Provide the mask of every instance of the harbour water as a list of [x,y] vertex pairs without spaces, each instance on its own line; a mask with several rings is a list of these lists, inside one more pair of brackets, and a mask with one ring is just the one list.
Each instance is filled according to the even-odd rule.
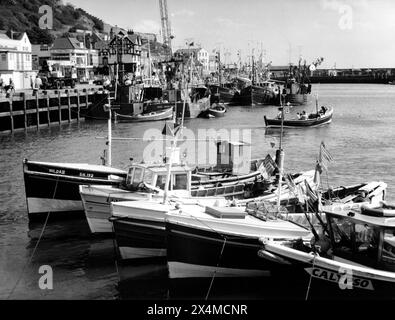
[[[22,167],[23,158],[42,161],[61,162],[83,162],[99,164],[105,142],[95,137],[106,136],[107,122],[86,122],[58,127],[52,127],[0,136],[1,153],[0,174],[0,299],[142,299],[195,298],[202,299],[206,297],[210,283],[202,282],[187,285],[181,282],[174,283],[168,280],[166,266],[163,262],[151,261],[136,265],[123,266],[116,261],[113,239],[91,237],[85,220],[50,221],[42,234],[42,223],[29,223],[27,218]],[[284,134],[285,170],[291,172],[314,169],[320,143],[324,141],[335,160],[330,164],[328,175],[324,174],[323,179],[324,186],[336,186],[380,179],[388,184],[387,201],[395,200],[395,168],[393,164],[395,154],[393,125],[395,121],[394,105],[395,97],[395,86],[375,84],[314,84],[310,105],[291,108],[291,113],[315,111],[314,95],[318,92],[319,106],[325,105],[334,107],[334,116],[331,125],[307,129],[287,129]],[[194,119],[185,121],[185,126],[195,132],[199,129],[252,129],[252,158],[258,158],[276,150],[269,143],[279,140],[279,130],[265,130],[263,116],[275,116],[278,112],[276,107],[230,107],[225,117],[216,119]],[[273,279],[223,281],[215,279],[208,298],[224,298],[263,299],[271,297],[270,289]],[[113,166],[126,169],[131,157],[140,161],[146,141],[113,142]],[[113,137],[141,137],[148,128],[162,129],[163,122],[123,124],[113,125]],[[53,270],[53,290],[41,290],[38,285],[40,276],[39,267],[43,265],[50,265]],[[36,243],[41,234],[41,242]],[[237,291],[227,289],[237,287]]]

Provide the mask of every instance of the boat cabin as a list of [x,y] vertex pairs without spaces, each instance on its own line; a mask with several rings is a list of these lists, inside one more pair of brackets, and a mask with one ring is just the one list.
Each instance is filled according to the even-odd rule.
[[346,260],[353,263],[378,269],[395,272],[395,210],[388,210],[394,213],[387,215],[379,213],[387,211],[380,209],[370,209],[362,207],[361,210],[356,211],[326,212],[328,227],[332,245],[332,252],[333,256]]
[[249,174],[251,170],[251,164],[250,160],[251,154],[251,145],[247,143],[240,141],[231,141],[221,140],[216,143],[217,155],[217,161],[216,168],[219,171],[225,171],[230,172],[235,175],[240,175]]
[[[159,191],[158,189],[164,191],[165,187],[167,172],[167,166],[163,164],[157,165],[135,164],[129,168],[126,180],[126,188],[133,191],[144,188],[144,186]],[[191,169],[184,165],[175,165],[171,167],[169,191],[185,191],[190,192],[191,188]]]

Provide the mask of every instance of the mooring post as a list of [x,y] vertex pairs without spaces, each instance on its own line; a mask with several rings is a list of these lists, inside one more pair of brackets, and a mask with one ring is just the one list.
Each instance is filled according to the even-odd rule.
[[67,95],[68,111],[68,121],[70,124],[71,120],[71,107],[70,94],[69,90],[65,90],[67,91]]
[[80,122],[80,94],[78,90],[79,89],[75,90],[77,93],[77,122]]
[[12,97],[10,97],[9,102],[10,113],[11,129],[11,133],[15,132],[14,131],[14,124],[13,109],[13,102]]
[[23,102],[24,118],[24,128],[26,131],[28,122],[27,119],[27,110],[26,93],[24,92],[22,93],[21,93],[23,98]]
[[46,95],[47,112],[47,119],[48,125],[49,127],[51,122],[50,119],[50,100],[49,95],[47,91],[42,92]]
[[36,125],[38,130],[39,128],[40,123],[39,114],[39,98],[37,93],[35,98],[36,98],[35,102],[36,100],[36,114],[37,122]]
[[61,112],[61,95],[60,91],[57,91],[58,95],[58,114],[59,118],[58,119],[59,125],[60,125],[62,121]]

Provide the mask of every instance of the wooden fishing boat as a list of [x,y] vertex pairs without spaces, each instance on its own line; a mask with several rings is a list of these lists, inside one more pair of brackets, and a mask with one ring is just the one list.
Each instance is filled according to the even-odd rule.
[[217,118],[218,117],[224,117],[224,116],[227,111],[226,107],[223,105],[218,104],[214,106],[211,106],[208,111],[209,113],[210,114]]
[[[326,114],[318,113],[313,113],[308,116],[308,119],[296,119],[298,118],[288,120],[284,119],[283,123],[283,127],[296,128],[314,127],[323,125],[328,124],[332,121],[333,111],[333,107],[329,107],[325,113]],[[277,128],[281,127],[281,119],[269,119],[264,115],[265,126],[269,128]]]
[[277,268],[281,268],[284,273],[283,278],[292,271],[292,279],[287,280],[308,283],[312,278],[312,289],[320,287],[313,292],[325,292],[326,297],[333,296],[337,298],[345,296],[351,292],[354,299],[358,297],[381,298],[394,298],[395,285],[395,206],[382,203],[379,207],[369,206],[362,207],[358,210],[346,210],[334,212],[325,212],[327,223],[326,234],[309,243],[295,239],[291,241],[275,241],[271,239],[262,239],[263,246],[258,255],[266,261],[277,262]]
[[23,164],[23,170],[28,214],[30,219],[39,218],[45,216],[50,212],[54,216],[71,216],[79,213],[83,213],[83,206],[79,192],[79,186],[84,184],[109,185],[117,186],[126,179],[127,172],[122,170],[106,166],[74,163],[55,163],[31,161],[24,159]]
[[173,116],[173,109],[172,107],[167,109],[159,111],[154,111],[154,112],[138,114],[130,116],[131,115],[124,115],[114,112],[115,116],[115,121],[124,122],[140,122],[153,121],[157,121],[171,119]]

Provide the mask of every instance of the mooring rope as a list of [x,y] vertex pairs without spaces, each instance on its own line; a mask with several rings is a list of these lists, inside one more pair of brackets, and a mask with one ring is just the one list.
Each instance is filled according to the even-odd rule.
[[[48,211],[43,227],[40,233],[40,235],[36,243],[32,253],[29,259],[24,265],[20,275],[19,275],[18,279],[7,298],[7,300],[10,299],[14,292],[20,281],[21,280],[26,268],[32,261],[40,242],[44,234],[49,218],[51,211]],[[53,195],[51,199],[54,199],[56,194],[59,178],[60,177],[57,177]]]
[[308,300],[311,284],[312,279],[313,275],[314,267],[315,267],[315,263],[316,253],[314,253],[313,263],[312,268],[313,269],[310,275],[309,282],[305,298],[305,302],[306,301]]
[[224,240],[220,255],[217,263],[216,268],[211,279],[210,285],[208,289],[207,293],[205,297],[205,300],[208,300],[209,295],[211,291],[212,287],[215,277],[218,268],[221,260],[226,243],[227,239],[225,235],[224,238]]

